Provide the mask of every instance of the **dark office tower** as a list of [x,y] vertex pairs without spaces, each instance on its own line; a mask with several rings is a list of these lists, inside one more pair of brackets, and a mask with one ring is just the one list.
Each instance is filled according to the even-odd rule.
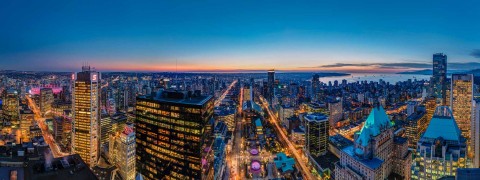
[[101,106],[102,110],[106,110],[107,102],[108,98],[109,100],[108,94],[108,90],[109,88],[107,87],[103,87],[105,88],[101,88]]
[[274,96],[274,89],[275,77],[275,73],[274,69],[268,71],[268,77],[267,82],[268,90],[267,99],[271,105],[272,101],[272,100]]
[[320,113],[313,113],[305,116],[305,125],[306,123],[305,132],[306,130],[305,137],[306,147],[307,153],[315,157],[317,157],[326,153],[328,149],[329,126],[328,116]]
[[88,66],[83,66],[82,71],[73,76],[74,81],[73,104],[73,112],[72,145],[72,152],[80,155],[81,158],[91,167],[95,166],[99,157],[100,151],[99,147],[100,141],[100,129],[99,125],[100,115],[100,74]]
[[137,142],[136,151],[136,160],[137,172],[141,173],[145,179],[153,180],[154,179],[213,179],[213,171],[206,172],[203,168],[213,170],[212,166],[208,166],[209,158],[214,156],[206,156],[210,151],[212,141],[207,137],[211,137],[205,131],[207,123],[213,116],[214,100],[211,95],[203,96],[198,90],[194,93],[183,91],[160,91],[155,94],[137,97],[136,112],[136,118],[135,122]]
[[262,92],[264,97],[267,97],[268,95],[268,82],[263,81],[262,88]]
[[54,102],[54,96],[52,88],[44,88],[40,89],[40,110],[42,115],[45,116],[46,113],[50,111],[51,111],[53,100]]
[[446,105],[447,95],[446,97],[447,85],[447,75],[446,77],[447,69],[447,57],[445,54],[441,53],[437,53],[433,55],[433,73],[431,85],[432,85],[433,95],[440,101],[442,105]]
[[312,79],[312,83],[311,88],[312,86],[312,90],[311,92],[312,96],[311,96],[313,101],[318,101],[318,95],[320,88],[320,76],[318,74],[314,74],[316,75],[313,75]]

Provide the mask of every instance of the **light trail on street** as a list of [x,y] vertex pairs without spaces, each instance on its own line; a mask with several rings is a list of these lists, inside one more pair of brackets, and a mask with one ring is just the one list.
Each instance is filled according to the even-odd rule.
[[34,118],[40,128],[42,132],[42,136],[43,136],[45,141],[49,146],[54,157],[55,158],[61,157],[69,155],[68,153],[63,153],[55,142],[52,136],[48,131],[48,128],[45,123],[45,118],[42,118],[40,110],[38,108],[35,103],[33,99],[27,95],[26,94],[26,98],[28,102],[30,108],[34,113],[35,118]]
[[228,93],[231,89],[237,82],[237,80],[234,80],[224,92],[215,102],[215,107],[219,106]]
[[310,180],[317,179],[313,177],[308,168],[305,164],[300,162],[301,158],[301,156],[295,148],[295,147],[290,141],[287,136],[282,129],[282,128],[276,120],[277,119],[273,114],[266,101],[261,95],[259,99],[262,101],[262,104],[267,111],[269,115],[269,120],[274,126],[276,131],[279,136],[280,134],[279,139],[283,139],[282,140],[289,150],[294,157],[294,158],[296,162],[300,168],[299,170],[301,171],[304,178]]

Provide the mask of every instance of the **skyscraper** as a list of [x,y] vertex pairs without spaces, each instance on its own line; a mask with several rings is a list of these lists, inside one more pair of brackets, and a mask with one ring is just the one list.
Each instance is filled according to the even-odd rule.
[[11,123],[16,125],[19,120],[19,102],[18,91],[17,91],[13,89],[8,89],[3,92],[3,103],[2,107],[4,116],[6,121]]
[[406,122],[405,128],[406,130],[405,137],[408,138],[409,147],[413,149],[416,149],[418,140],[422,137],[421,136],[425,131],[428,125],[427,120],[427,113],[422,110],[418,110],[420,111],[416,111],[407,117]]
[[[473,125],[473,80],[473,75],[469,74],[453,74],[452,77],[451,103],[450,106],[452,109],[453,115],[458,126],[462,132],[462,136],[467,139],[467,146],[469,150],[473,148],[471,142],[472,132],[471,128]],[[469,158],[473,158],[474,151],[469,151]]]
[[267,98],[266,96],[268,102],[271,104],[274,96],[275,95],[274,91],[275,87],[274,89],[275,79],[275,73],[274,69],[272,69],[268,71],[268,75],[267,84],[268,88],[267,93],[268,91]]
[[117,165],[119,172],[123,179],[128,180],[134,180],[136,172],[135,168],[135,164],[136,160],[135,159],[136,155],[135,150],[135,133],[132,126],[125,126],[123,131],[117,133],[113,139],[115,140],[109,143],[114,143],[112,151],[115,151],[114,155],[115,155],[113,163]]
[[447,57],[445,54],[441,53],[437,53],[433,55],[433,74],[431,84],[432,86],[433,94],[442,105],[446,105],[446,102],[447,78],[446,74],[447,70]]
[[100,115],[100,74],[88,66],[82,66],[82,72],[78,72],[76,75],[72,75],[72,79],[74,80],[73,105],[72,138],[72,153],[76,153],[91,167],[95,166],[99,157],[100,131],[99,123]]
[[336,98],[335,100],[328,103],[328,108],[330,113],[329,118],[330,126],[333,127],[337,127],[337,123],[342,120],[343,116],[343,100],[340,98]]
[[206,153],[211,153],[211,144],[214,141],[208,138],[211,132],[206,132],[207,123],[213,116],[214,100],[212,96],[202,96],[198,90],[194,93],[181,91],[159,91],[154,95],[137,97],[136,112],[136,122],[135,120],[137,142],[136,153],[137,159],[136,164],[138,172],[143,175],[145,179],[213,179],[213,173],[203,172],[204,168],[213,169],[207,162]]
[[42,115],[45,115],[49,110],[50,112],[52,108],[52,104],[54,100],[53,92],[52,88],[44,88],[40,89],[40,110]]
[[480,166],[480,99],[476,98],[475,100],[474,98],[474,109],[473,118],[472,122],[473,124],[471,128],[473,133],[472,134],[472,142],[474,154],[473,165],[474,165],[473,168],[479,168]]
[[318,93],[320,89],[320,78],[318,74],[314,74],[316,75],[313,75],[312,79],[312,83],[311,87],[312,87],[311,93],[312,101],[316,102],[317,100],[318,102]]
[[306,152],[313,156],[317,157],[326,153],[328,149],[329,126],[328,116],[320,113],[313,113],[305,115],[306,133],[305,132]]

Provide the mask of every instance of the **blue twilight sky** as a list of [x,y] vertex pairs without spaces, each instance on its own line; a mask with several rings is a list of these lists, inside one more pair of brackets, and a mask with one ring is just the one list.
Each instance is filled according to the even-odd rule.
[[32,1],[0,0],[0,69],[70,71],[79,69],[83,62],[87,61],[101,71],[174,71],[178,61],[178,69],[182,71],[226,71],[275,69],[301,71],[312,71],[316,70],[353,72],[358,71],[399,71],[431,67],[432,53],[445,52],[450,63],[459,68],[480,68],[480,1],[467,0],[461,1],[404,1],[260,1],[256,0],[228,1],[123,1]]

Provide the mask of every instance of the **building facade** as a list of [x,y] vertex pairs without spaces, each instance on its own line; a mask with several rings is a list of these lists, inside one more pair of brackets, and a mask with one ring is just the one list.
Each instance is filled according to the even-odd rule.
[[275,72],[273,69],[268,71],[267,86],[267,94],[266,98],[269,103],[272,104],[272,101],[275,94],[275,76]]
[[91,167],[95,166],[99,157],[100,129],[99,125],[100,113],[100,95],[99,91],[100,83],[100,74],[88,66],[82,67],[82,71],[71,77],[74,79],[73,106],[72,137],[72,153],[76,153]]
[[313,156],[317,157],[326,153],[328,149],[329,126],[328,116],[320,113],[312,113],[304,116],[305,122],[305,144],[306,152]]
[[329,118],[331,128],[332,127],[337,127],[337,123],[343,118],[343,103],[341,99],[339,98],[338,97],[335,101],[328,103],[328,108],[330,113]]
[[447,82],[447,78],[446,74],[447,70],[447,57],[445,54],[441,53],[437,53],[433,55],[433,74],[431,83],[432,87],[433,94],[438,101],[440,101],[441,104],[446,105],[446,98]]
[[449,107],[447,106],[438,106],[434,115],[426,131],[417,144],[417,148],[415,156],[415,161],[412,165],[412,179],[419,179],[423,180],[438,179],[445,176],[454,176],[457,168],[467,168],[467,151],[466,140],[462,135]]
[[390,120],[385,111],[381,105],[373,108],[363,127],[359,132],[355,133],[354,145],[343,148],[340,152],[340,161],[335,164],[335,179],[343,180],[346,179],[353,179],[357,180],[366,179],[372,180],[381,179],[386,179],[390,176],[398,176],[404,179],[410,179],[410,169],[408,168],[411,164],[411,153],[408,149],[408,145],[405,138],[398,137],[394,136],[394,129]]
[[119,133],[115,139],[114,144],[115,142],[114,148],[116,151],[115,163],[118,168],[119,172],[123,179],[128,180],[135,180],[136,170],[136,156],[135,149],[136,151],[135,133],[132,126],[125,126],[124,130]]
[[[462,136],[467,139],[467,146],[470,150],[474,148],[471,139],[473,135],[472,127],[474,126],[473,121],[474,114],[473,107],[474,109],[473,92],[473,74],[453,74],[451,84],[452,89],[451,92],[451,102],[450,106],[453,113],[454,118],[458,126],[462,133]],[[469,152],[468,156],[471,160],[473,157],[475,152],[473,150]]]
[[2,105],[2,109],[4,117],[4,118],[8,123],[17,124],[17,123],[19,119],[19,96],[18,91],[17,91],[13,89],[7,89],[9,90],[4,90],[3,94]]
[[40,89],[40,110],[42,115],[45,116],[46,113],[51,111],[52,109],[52,104],[54,100],[54,97],[52,88],[44,88]]
[[214,101],[212,96],[202,96],[200,92],[195,93],[179,91],[163,91],[151,96],[141,96],[137,97],[136,113],[136,119],[135,123],[137,143],[136,152],[137,159],[136,164],[138,172],[143,175],[144,179],[209,179],[207,170],[214,167],[209,167],[205,157],[205,153],[210,153],[207,144],[211,137],[206,130],[207,123],[213,116]]
[[424,111],[417,111],[406,118],[406,125],[405,127],[406,131],[405,135],[408,139],[409,148],[416,149],[417,145],[417,143],[421,137],[421,136],[425,131],[428,125],[427,118],[427,113]]

